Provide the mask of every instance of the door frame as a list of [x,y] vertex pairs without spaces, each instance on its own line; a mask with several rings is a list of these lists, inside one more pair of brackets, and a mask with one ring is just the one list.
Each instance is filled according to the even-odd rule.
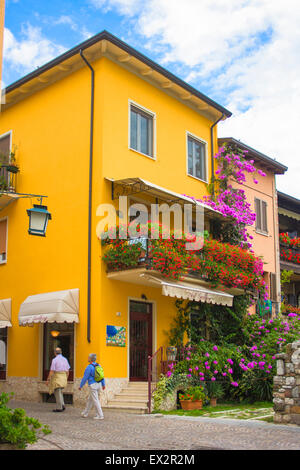
[[[43,323],[39,323],[39,380],[43,382],[43,375],[44,369],[43,371],[44,359],[44,325]],[[78,325],[79,324],[75,322],[73,323],[74,329],[74,355],[73,376],[73,380],[68,380],[68,383],[74,383],[75,381],[76,373],[75,375],[76,367],[76,356],[77,334],[77,330],[76,325]]]
[[128,297],[127,318],[127,322],[128,326],[127,331],[127,377],[130,382],[130,303],[131,301],[147,303],[148,304],[152,304],[152,353],[156,352],[157,346],[157,312],[156,301],[149,299],[146,300],[141,298],[135,297]]

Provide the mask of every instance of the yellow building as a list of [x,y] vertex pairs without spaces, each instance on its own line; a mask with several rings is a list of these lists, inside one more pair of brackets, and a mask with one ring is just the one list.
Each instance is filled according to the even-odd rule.
[[[152,355],[162,346],[168,346],[166,333],[175,314],[174,297],[179,295],[175,287],[162,285],[161,279],[152,280],[143,268],[110,272],[102,260],[102,248],[98,237],[101,218],[101,204],[113,204],[118,209],[118,195],[127,195],[129,202],[160,203],[165,202],[192,203],[184,194],[200,197],[208,193],[207,188],[213,169],[213,154],[217,148],[217,122],[230,116],[230,112],[115,37],[104,31],[29,74],[6,89],[6,101],[0,117],[0,149],[2,154],[15,155],[19,170],[17,174],[0,171],[6,185],[0,197],[0,329],[2,346],[0,360],[0,391],[15,391],[15,398],[40,401],[47,395],[46,378],[55,345],[60,345],[71,364],[70,382],[66,391],[71,396],[74,404],[80,404],[85,395],[77,389],[90,353],[97,353],[105,371],[108,392],[104,398],[109,399],[130,381],[147,381],[147,357]],[[51,214],[45,237],[28,234],[28,209],[42,202]],[[188,295],[190,288],[196,290],[200,299],[215,299],[221,303],[233,300],[231,294],[206,291],[202,281],[186,279],[186,284],[177,288]],[[126,343],[109,344],[109,332],[118,332],[122,326]],[[205,212],[205,224],[221,214],[207,208]]]

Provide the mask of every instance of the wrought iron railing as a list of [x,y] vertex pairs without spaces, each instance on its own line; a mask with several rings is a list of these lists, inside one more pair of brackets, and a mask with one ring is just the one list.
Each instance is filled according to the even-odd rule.
[[187,356],[187,354],[195,352],[197,348],[196,346],[186,346],[188,347],[176,348],[175,359],[169,357],[167,351],[164,347],[160,347],[152,356],[148,356],[148,413],[150,414],[152,410],[152,404],[153,394],[162,375],[166,375],[170,370],[170,366],[174,367],[179,361],[184,360]]
[[286,244],[282,243],[280,243],[280,257],[282,262],[286,262],[295,264],[299,266],[300,266],[300,248],[295,248],[291,247]]
[[148,410],[149,414],[151,413],[153,392],[156,390],[159,379],[162,373],[163,355],[163,347],[160,347],[152,356],[148,356]]
[[5,164],[0,164],[0,192],[15,192],[16,188],[16,173],[10,171],[7,169],[11,167],[10,166]]

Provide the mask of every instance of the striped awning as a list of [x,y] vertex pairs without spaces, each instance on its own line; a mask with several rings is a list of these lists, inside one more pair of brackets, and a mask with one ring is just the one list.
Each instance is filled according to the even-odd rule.
[[175,283],[171,283],[161,279],[156,278],[151,276],[146,277],[151,280],[162,288],[162,294],[166,296],[174,297],[199,302],[201,302],[219,305],[225,305],[231,307],[233,304],[233,295],[220,291],[212,289],[207,288],[202,286],[190,283],[181,282]]
[[19,325],[24,326],[36,323],[51,323],[55,322],[60,323],[66,322],[67,323],[79,323],[79,289],[69,289],[71,290],[66,290],[40,294],[29,296],[21,305],[19,313]]
[[11,300],[10,298],[8,299],[4,299],[0,300],[0,328],[12,327],[11,320]]

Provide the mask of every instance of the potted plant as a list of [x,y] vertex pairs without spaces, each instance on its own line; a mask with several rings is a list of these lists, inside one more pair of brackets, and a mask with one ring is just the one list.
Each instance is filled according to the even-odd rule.
[[221,398],[224,396],[224,392],[223,388],[221,384],[215,381],[211,381],[207,383],[208,394],[210,399],[210,405],[212,406],[216,406],[217,404],[217,399]]
[[202,409],[204,400],[206,399],[206,395],[203,387],[201,386],[196,386],[194,387],[189,387],[186,391],[186,392],[182,394],[182,393],[179,394],[179,398],[182,409],[187,410],[189,410]]
[[9,155],[6,155],[2,153],[0,155],[0,161],[3,167],[5,167],[8,172],[13,173],[17,173],[19,172],[19,168],[16,162],[15,153],[16,155],[16,148],[15,146],[14,150],[9,152]]
[[25,449],[28,443],[29,444],[35,443],[38,439],[38,433],[48,434],[52,432],[47,425],[43,426],[37,419],[26,416],[25,410],[20,408],[10,409],[7,404],[13,394],[2,393],[0,396],[0,450],[21,449]]

